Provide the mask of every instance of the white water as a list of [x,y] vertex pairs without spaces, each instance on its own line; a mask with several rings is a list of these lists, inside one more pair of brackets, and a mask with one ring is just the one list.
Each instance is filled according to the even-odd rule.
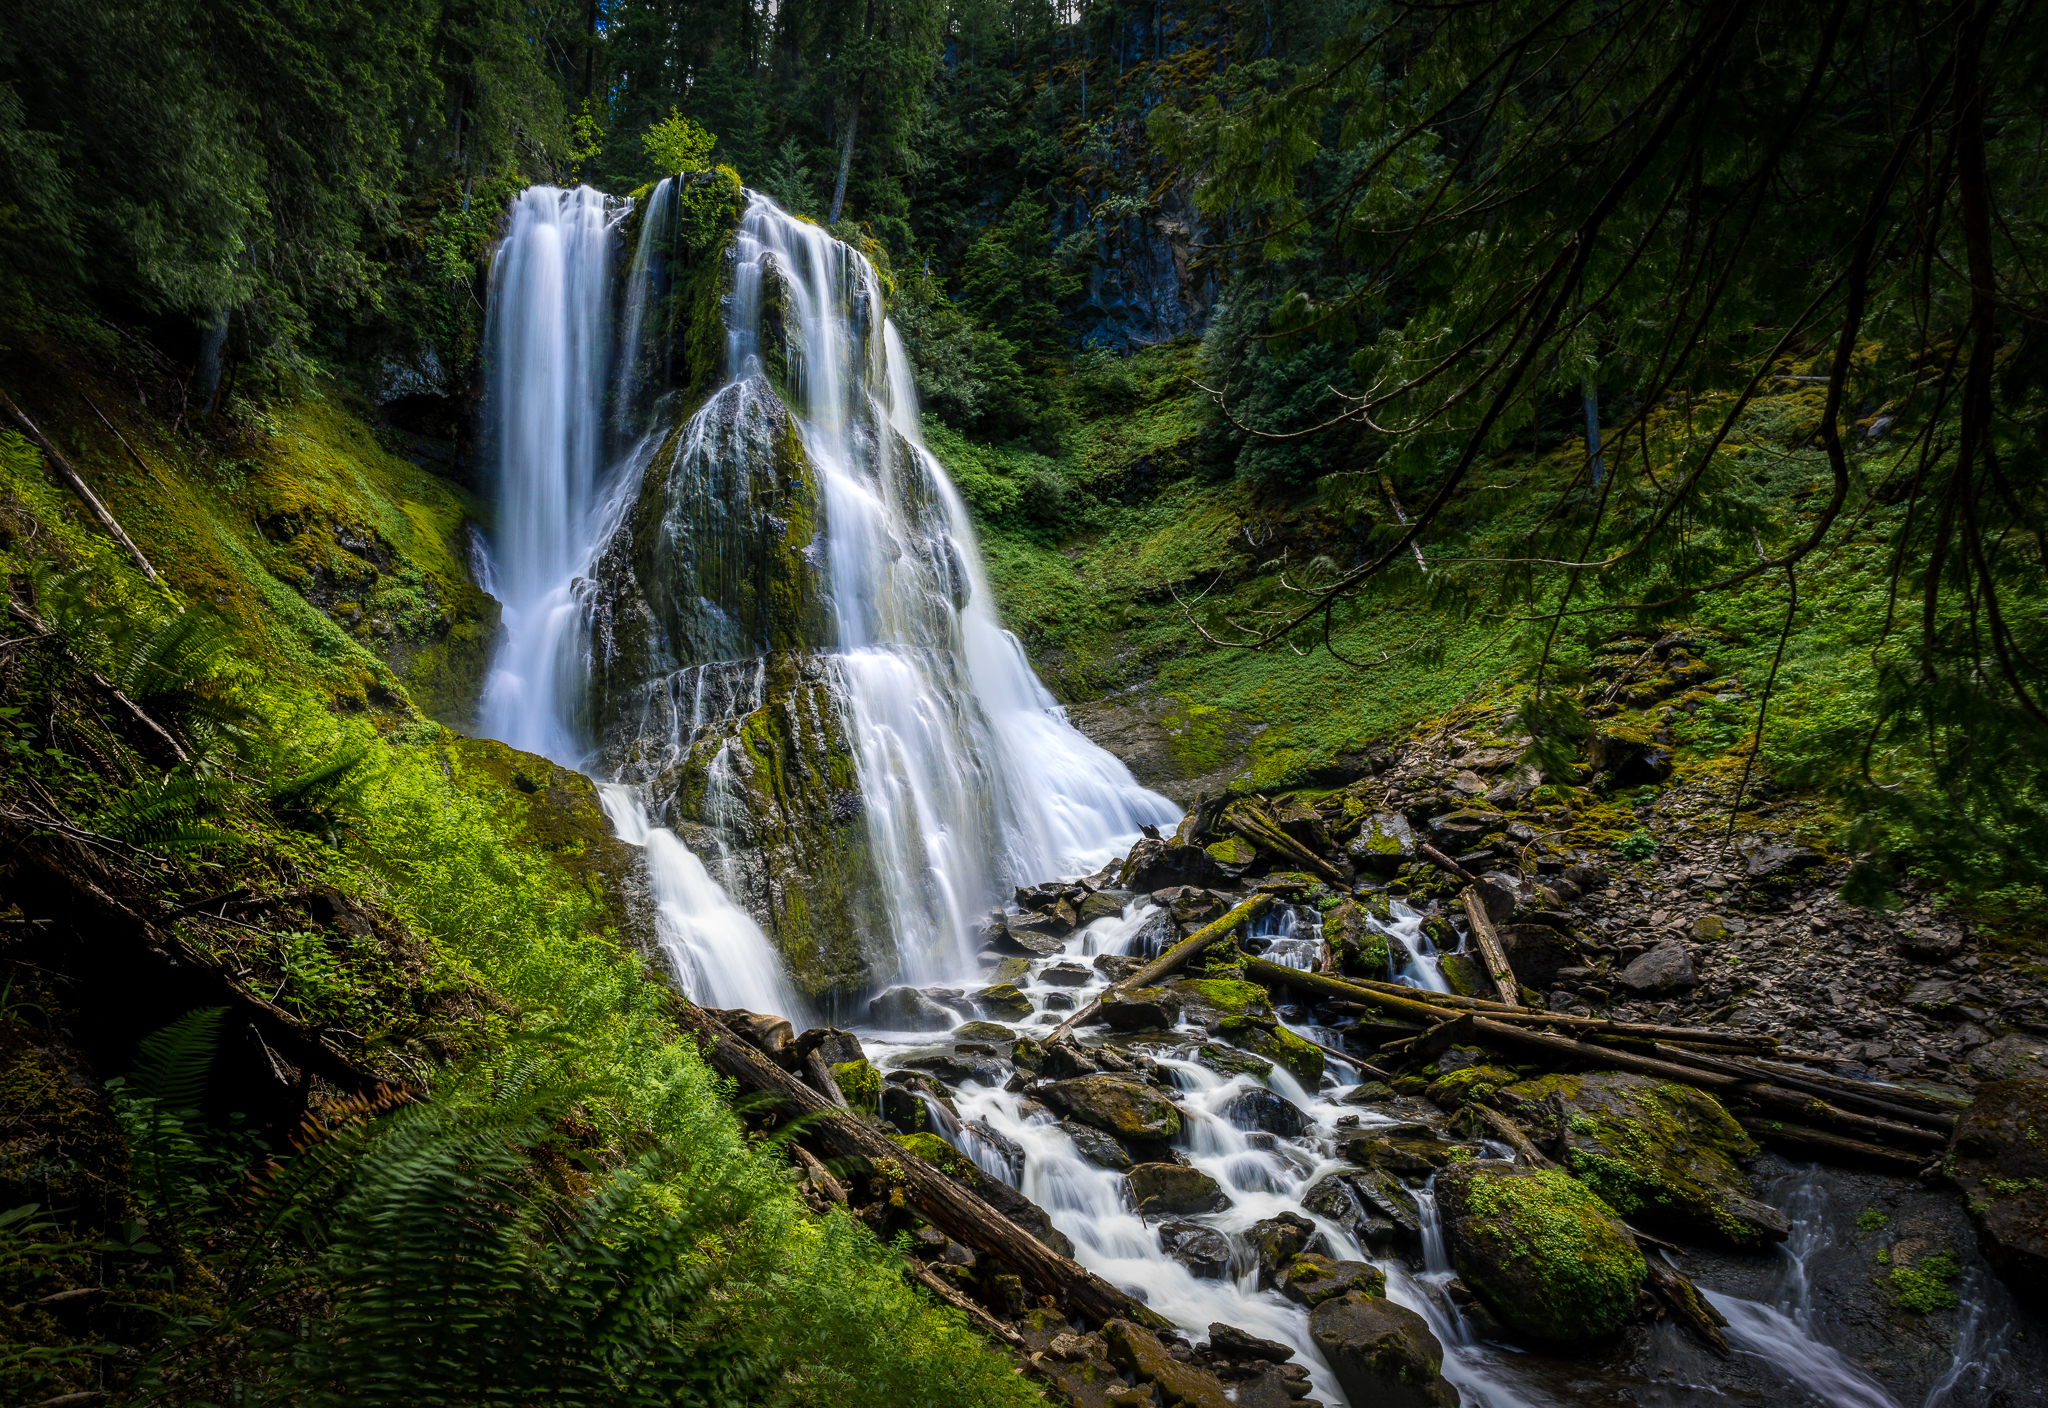
[[[733,491],[733,468],[781,401],[764,361],[774,363],[821,493],[823,529],[806,556],[822,569],[832,635],[814,642],[853,746],[874,867],[900,975],[918,981],[970,968],[974,920],[1016,885],[1091,870],[1129,846],[1142,823],[1173,824],[1178,809],[1135,783],[1121,763],[1073,729],[992,612],[970,521],[942,468],[923,446],[909,360],[884,315],[880,282],[865,257],[754,196],[738,229],[727,313],[729,383],[685,427],[681,450],[663,468],[678,499],[716,517]],[[491,276],[489,409],[498,469],[499,520],[490,563],[506,621],[482,703],[483,732],[568,765],[592,768],[599,722],[587,719],[593,566],[632,508],[663,428],[621,448],[606,432],[607,388],[621,428],[653,388],[647,312],[660,280],[672,191],[658,186],[625,277],[618,345],[611,340],[612,278],[622,209],[592,190],[529,189],[516,202]],[[658,809],[649,795],[608,792],[606,804],[623,837],[644,848],[679,978],[702,1001],[803,1015],[766,936],[728,899],[722,909],[705,890],[734,878],[722,812],[729,740],[712,761],[707,807],[719,854],[699,857],[649,819]],[[730,733],[734,719],[762,703],[756,648],[708,601],[701,657],[647,686],[672,704],[647,755],[680,760],[707,727]],[[763,315],[772,301],[780,337],[764,342]]]

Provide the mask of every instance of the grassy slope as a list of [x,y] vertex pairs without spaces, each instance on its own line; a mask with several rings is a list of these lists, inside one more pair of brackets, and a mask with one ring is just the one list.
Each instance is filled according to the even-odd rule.
[[[621,943],[608,907],[577,860],[586,848],[506,786],[504,759],[463,754],[464,744],[424,715],[408,688],[408,672],[440,689],[470,630],[496,624],[460,566],[470,503],[462,492],[386,452],[340,390],[236,408],[232,429],[209,439],[176,434],[132,411],[88,363],[51,346],[37,367],[17,356],[1,369],[16,397],[101,495],[168,583],[154,590],[84,515],[24,438],[0,431],[0,571],[89,566],[108,609],[146,616],[211,604],[235,631],[231,691],[254,712],[255,739],[234,773],[286,776],[355,745],[370,748],[368,775],[349,830],[326,838],[278,824],[253,782],[215,823],[235,833],[237,844],[169,863],[164,896],[311,886],[335,889],[390,920],[367,942],[318,933],[255,933],[230,956],[265,998],[310,1023],[347,1025],[364,1038],[363,1060],[431,1085],[445,1062],[487,1055],[521,1032],[571,1044],[587,1138],[602,1159],[658,1143],[689,1150],[677,1194],[736,1180],[761,1194],[746,1234],[769,1252],[775,1278],[748,1291],[802,1371],[789,1385],[798,1402],[1019,1402],[1036,1395],[947,1312],[907,1285],[869,1233],[846,1219],[805,1214],[779,1162],[747,1141],[691,1044],[669,1024],[667,980]],[[61,805],[89,821],[107,779],[23,748],[34,721],[7,715],[0,764],[39,778]],[[90,989],[76,987],[0,1012],[0,1025],[55,1021],[83,1031],[95,1022]],[[62,1371],[25,1368],[29,1398],[80,1386]],[[81,401],[83,394],[115,414],[146,473]],[[100,742],[98,761],[139,784],[147,769]],[[202,1244],[166,1251],[180,1286]],[[131,1190],[126,1205],[146,1215],[147,1198]]]

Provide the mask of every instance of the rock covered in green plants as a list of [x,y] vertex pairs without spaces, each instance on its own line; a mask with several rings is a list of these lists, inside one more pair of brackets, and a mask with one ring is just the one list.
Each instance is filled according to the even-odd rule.
[[1413,861],[1417,854],[1417,842],[1412,828],[1404,815],[1389,812],[1373,814],[1365,818],[1358,834],[1346,845],[1345,850],[1359,871],[1387,878],[1396,875],[1403,864]]
[[1162,1403],[1190,1408],[1232,1408],[1223,1384],[1212,1373],[1174,1358],[1152,1331],[1126,1320],[1112,1320],[1102,1328],[1111,1360],[1141,1382],[1153,1385]]
[[1353,899],[1344,899],[1326,912],[1323,919],[1323,933],[1344,972],[1357,976],[1384,979],[1390,974],[1390,956],[1385,935],[1369,921],[1369,908]]
[[1194,1215],[1219,1212],[1230,1207],[1232,1201],[1213,1177],[1195,1168],[1173,1163],[1141,1163],[1131,1168],[1126,1175],[1133,1202],[1141,1213],[1150,1216],[1165,1214]]
[[1509,1328],[1539,1344],[1569,1346],[1600,1340],[1620,1328],[1632,1311],[1647,1268],[1632,1235],[1615,1213],[1589,1187],[1561,1171],[1476,1161],[1452,1165],[1437,1177],[1436,1192],[1447,1251],[1461,1278]]
[[1197,1049],[1194,1056],[1196,1063],[1225,1076],[1243,1074],[1263,1082],[1267,1080],[1273,1068],[1272,1063],[1219,1043],[1209,1042]]
[[1554,1074],[1508,1086],[1498,1093],[1498,1103],[1510,1113],[1545,1122],[1561,1106],[1567,1166],[1614,1209],[1649,1230],[1751,1250],[1784,1239],[1788,1228],[1781,1214],[1752,1197],[1739,1161],[1756,1152],[1756,1145],[1710,1093],[1632,1073],[1600,1072],[1577,1075]]
[[881,1093],[881,1079],[878,1071],[865,1058],[831,1065],[834,1079],[852,1109],[869,1111],[878,1108]]
[[1421,1316],[1375,1294],[1355,1292],[1323,1301],[1310,1313],[1310,1337],[1329,1364],[1350,1403],[1378,1408],[1458,1408],[1459,1394],[1441,1377],[1442,1347]]
[[969,999],[978,1011],[989,1017],[1003,1017],[1019,1020],[1029,1017],[1032,1011],[1031,1001],[1011,982],[1001,982],[977,990],[970,994]]
[[1181,1131],[1181,1117],[1175,1105],[1139,1081],[1122,1076],[1099,1074],[1049,1082],[1039,1090],[1043,1100],[1066,1111],[1076,1119],[1120,1138],[1154,1141],[1170,1139]]
[[995,1023],[980,1021],[972,1021],[955,1028],[951,1034],[964,1041],[1004,1043],[1015,1042],[1017,1034],[1009,1028]]
[[1169,990],[1181,998],[1181,1018],[1191,1023],[1206,1024],[1223,1018],[1249,1016],[1273,1021],[1273,1011],[1270,997],[1264,988],[1254,983],[1224,979],[1184,979],[1167,985]]
[[1427,1088],[1427,1097],[1445,1110],[1454,1110],[1472,1101],[1488,1102],[1499,1088],[1516,1084],[1519,1078],[1514,1072],[1489,1064],[1480,1064],[1463,1068],[1438,1077]]
[[1961,1191],[1985,1258],[2022,1298],[2048,1299],[2048,1078],[1996,1081],[1978,1087],[1971,1107],[1959,1118],[1944,1167]]
[[1335,1297],[1360,1292],[1375,1296],[1384,1295],[1386,1273],[1368,1263],[1336,1260],[1313,1253],[1298,1253],[1280,1268],[1275,1278],[1277,1287],[1290,1301],[1312,1308]]
[[1218,1025],[1218,1033],[1224,1041],[1268,1059],[1289,1071],[1307,1091],[1313,1092],[1319,1088],[1325,1059],[1320,1049],[1269,1019],[1249,1016],[1223,1018]]

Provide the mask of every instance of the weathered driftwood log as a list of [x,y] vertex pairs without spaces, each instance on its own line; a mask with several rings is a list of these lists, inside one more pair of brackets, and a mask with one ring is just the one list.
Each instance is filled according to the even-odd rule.
[[1468,887],[1461,895],[1462,904],[1467,914],[1472,935],[1477,944],[1489,975],[1504,1005],[1511,1008],[1521,1008],[1518,984],[1484,902],[1475,887]]
[[1255,845],[1286,856],[1348,893],[1349,887],[1344,875],[1336,867],[1289,836],[1247,799],[1232,805],[1222,818],[1224,825]]
[[1762,1143],[1809,1157],[1826,1158],[1832,1161],[1873,1168],[1910,1177],[1916,1176],[1929,1160],[1926,1154],[1900,1150],[1797,1124],[1749,1116],[1737,1116],[1738,1124]]
[[1476,1011],[1502,1021],[1578,1030],[1587,1034],[1608,1034],[1662,1040],[1709,1038],[1714,1042],[1735,1047],[1775,1051],[1775,1043],[1769,1038],[1711,1028],[1677,1027],[1625,1022],[1609,1018],[1573,1016],[1512,1007],[1491,1000],[1430,992],[1377,980],[1347,977],[1346,981],[1384,994],[1422,1000],[1436,1007]]
[[[1119,993],[1150,986],[1238,928],[1265,913],[1275,901],[1271,894],[1255,894],[1213,922],[1165,950],[1159,957],[1104,991]],[[1047,1045],[1057,1040],[1099,1010],[1102,1000],[1098,996],[1060,1024],[1045,1040]]]
[[78,473],[35,425],[4,392],[0,392],[0,405],[20,427],[25,435],[40,449],[51,466],[84,501],[95,518],[127,553],[151,582],[162,586],[161,579],[144,555]]
[[1810,1079],[1806,1073],[1764,1069],[1757,1063],[1740,1058],[1707,1055],[1657,1044],[1654,1049],[1666,1058],[1687,1065],[1822,1098],[1828,1103],[1903,1125],[1919,1127],[1946,1135],[1954,1130],[1955,1120],[1952,1114],[1931,1112]]
[[1475,883],[1478,878],[1443,852],[1428,843],[1421,843],[1417,848],[1420,855],[1456,878],[1468,884]]
[[[1651,1055],[1630,1048],[1599,1045],[1499,1020],[1473,1011],[1457,1012],[1359,987],[1351,983],[1255,959],[1246,964],[1249,977],[1340,997],[1350,995],[1392,1011],[1439,1026],[1454,1019],[1461,1023],[1457,1038],[1533,1049],[1554,1057],[1630,1071],[1701,1088],[1721,1096],[1737,1098],[1811,1122],[1823,1122],[1857,1137],[1910,1147],[1939,1147],[1945,1137],[1934,1128],[1855,1114],[1814,1096],[1758,1080],[1756,1073],[1726,1061],[1651,1045]],[[1432,1033],[1426,1032],[1415,1041],[1428,1044]]]
[[[1729,1323],[1704,1297],[1693,1282],[1670,1265],[1653,1246],[1643,1246],[1646,1269],[1645,1287],[1678,1323],[1720,1356],[1727,1357],[1731,1351],[1721,1330]],[[1652,1240],[1636,1234],[1639,1243]]]
[[774,1096],[790,1114],[813,1117],[806,1133],[835,1156],[863,1160],[872,1165],[890,1164],[901,1171],[903,1200],[921,1216],[954,1240],[1009,1263],[1029,1282],[1062,1299],[1070,1310],[1099,1324],[1121,1316],[1159,1329],[1168,1323],[1121,1290],[1044,1245],[967,1188],[892,1141],[858,1115],[842,1109],[741,1040],[707,1010],[678,1001],[675,1011],[678,1022],[696,1035],[709,1063],[745,1088]]

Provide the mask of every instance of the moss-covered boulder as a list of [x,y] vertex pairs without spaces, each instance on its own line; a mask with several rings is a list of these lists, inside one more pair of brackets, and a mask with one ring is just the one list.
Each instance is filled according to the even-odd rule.
[[1386,1278],[1384,1272],[1368,1263],[1336,1260],[1313,1253],[1299,1253],[1282,1266],[1275,1277],[1277,1288],[1290,1300],[1310,1308],[1336,1297],[1354,1293],[1384,1295]]
[[1099,1014],[1101,1020],[1119,1031],[1155,1031],[1171,1028],[1181,1020],[1183,998],[1171,987],[1153,987],[1124,990],[1111,989],[1103,994]]
[[1390,953],[1385,935],[1371,921],[1368,906],[1347,898],[1326,912],[1323,919],[1323,933],[1344,972],[1351,975],[1384,980],[1390,973]]
[[952,1035],[965,1041],[975,1042],[1006,1043],[1015,1042],[1017,1034],[1012,1029],[992,1022],[972,1021],[955,1028]]
[[1206,1370],[1174,1358],[1151,1330],[1124,1320],[1112,1320],[1101,1330],[1112,1361],[1141,1383],[1150,1385],[1157,1397],[1151,1401],[1188,1408],[1231,1408],[1231,1401],[1222,1383]]
[[1601,1072],[1578,1075],[1553,1075],[1505,1086],[1496,1100],[1508,1112],[1545,1125],[1563,1111],[1562,1128],[1547,1131],[1563,1138],[1567,1166],[1618,1212],[1648,1229],[1748,1250],[1784,1239],[1788,1228],[1781,1215],[1752,1197],[1738,1160],[1755,1152],[1756,1145],[1711,1094],[1632,1073]]
[[1267,1018],[1251,1016],[1238,1016],[1221,1019],[1217,1032],[1224,1041],[1268,1059],[1289,1071],[1306,1091],[1313,1092],[1319,1088],[1324,1066],[1324,1057],[1320,1049]]
[[1310,1337],[1329,1364],[1350,1404],[1377,1408],[1458,1408],[1459,1394],[1441,1377],[1442,1347],[1421,1316],[1375,1294],[1356,1292],[1326,1300],[1313,1309],[1309,1322]]
[[1041,1098],[1080,1121],[1120,1138],[1156,1141],[1169,1139],[1180,1132],[1181,1118],[1176,1107],[1156,1091],[1129,1077],[1101,1074],[1048,1082],[1041,1090]]
[[1268,1080],[1274,1064],[1220,1043],[1206,1043],[1196,1050],[1193,1059],[1199,1064],[1222,1075],[1247,1075],[1262,1082]]
[[2048,1301],[2048,1079],[1994,1081],[1978,1088],[1974,1102],[1957,1122],[1945,1168],[1961,1189],[1986,1259],[2024,1300]]
[[977,1010],[986,1016],[1020,1020],[1028,1018],[1033,1010],[1031,1002],[1013,983],[1003,982],[979,989],[970,994],[969,999]]
[[1436,1180],[1436,1195],[1447,1251],[1461,1278],[1508,1328],[1538,1344],[1574,1347],[1602,1339],[1619,1329],[1633,1310],[1647,1268],[1633,1237],[1614,1212],[1589,1187],[1557,1169],[1535,1169],[1491,1162],[1469,1162],[1448,1167]]
[[1166,986],[1182,999],[1181,1018],[1186,1021],[1204,1024],[1226,1018],[1248,1016],[1273,1020],[1272,1004],[1267,991],[1255,983],[1222,979],[1185,979]]
[[1358,871],[1389,879],[1400,871],[1401,865],[1415,861],[1417,841],[1407,818],[1398,813],[1377,813],[1365,818],[1358,833],[1344,848]]
[[831,1069],[836,1083],[852,1108],[856,1110],[870,1111],[878,1109],[881,1094],[881,1080],[878,1070],[864,1059],[831,1065]]
[[1133,1205],[1145,1216],[1203,1214],[1223,1211],[1231,1206],[1231,1200],[1213,1177],[1197,1169],[1179,1164],[1154,1162],[1134,1165],[1126,1175]]
[[1480,1064],[1463,1068],[1441,1076],[1431,1082],[1426,1091],[1427,1098],[1447,1110],[1454,1110],[1473,1101],[1487,1102],[1502,1087],[1516,1084],[1520,1078],[1513,1072],[1490,1064]]
[[1231,835],[1210,843],[1203,848],[1226,875],[1234,877],[1249,869],[1258,857],[1257,849],[1241,837]]

